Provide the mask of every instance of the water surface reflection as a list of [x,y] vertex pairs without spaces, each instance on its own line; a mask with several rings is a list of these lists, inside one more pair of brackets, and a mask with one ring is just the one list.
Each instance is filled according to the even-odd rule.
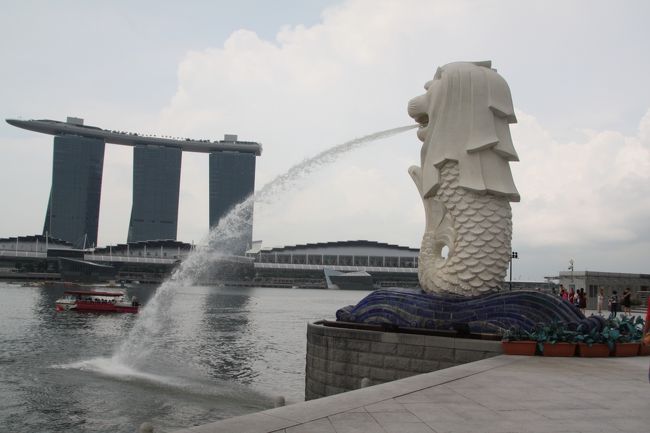
[[[181,287],[175,292],[163,328],[154,341],[141,342],[152,348],[137,366],[116,363],[113,355],[133,326],[137,316],[129,314],[98,314],[54,311],[54,302],[64,291],[0,283],[0,295],[5,302],[0,304],[0,425],[3,430],[22,433],[43,432],[132,432],[144,421],[152,422],[158,431],[169,431],[270,407],[273,396],[284,395],[288,402],[303,400],[306,326],[309,321],[333,317],[337,308],[356,302],[365,294],[358,292],[331,292],[316,290],[218,288],[214,287]],[[152,294],[152,288],[139,287],[128,290],[145,303]]]

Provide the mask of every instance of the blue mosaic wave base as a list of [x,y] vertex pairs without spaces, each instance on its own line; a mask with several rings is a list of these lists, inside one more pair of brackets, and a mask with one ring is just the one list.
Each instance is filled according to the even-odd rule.
[[600,322],[585,318],[578,308],[556,296],[535,291],[505,291],[472,297],[465,297],[427,293],[421,290],[397,288],[375,290],[356,305],[352,305],[339,309],[336,314],[337,321],[367,324],[380,324],[396,326],[402,328],[421,328],[433,330],[451,330],[464,327],[475,333],[502,333],[510,328],[517,327],[529,331],[540,323],[562,322],[573,327],[581,323],[586,324],[588,329],[603,326]]

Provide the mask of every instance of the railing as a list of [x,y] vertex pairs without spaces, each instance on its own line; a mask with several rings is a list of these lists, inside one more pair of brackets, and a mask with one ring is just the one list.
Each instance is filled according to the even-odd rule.
[[362,266],[327,265],[290,264],[274,263],[263,263],[255,262],[253,266],[257,269],[290,269],[313,270],[323,270],[326,268],[338,271],[360,271],[388,273],[392,272],[395,273],[410,273],[417,274],[418,270],[417,268],[407,267],[384,267]]
[[46,258],[48,253],[42,252],[32,251],[10,250],[0,250],[0,256],[5,257],[23,257],[42,258]]
[[140,263],[144,263],[173,264],[182,259],[178,258],[156,258],[150,257],[128,256],[106,255],[85,254],[84,259],[90,261],[115,262]]
[[[92,261],[113,262],[145,263],[172,264],[183,259],[181,258],[159,258],[149,257],[129,256],[107,255],[84,254],[84,260]],[[0,257],[19,257],[42,258],[47,258],[47,253],[43,252],[12,250],[0,250]]]

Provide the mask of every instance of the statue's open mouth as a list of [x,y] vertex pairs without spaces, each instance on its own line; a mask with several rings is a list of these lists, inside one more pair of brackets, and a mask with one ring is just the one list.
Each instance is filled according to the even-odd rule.
[[424,142],[426,140],[426,136],[428,132],[429,118],[428,114],[422,113],[412,116],[419,125],[419,127],[416,134],[420,141]]
[[421,113],[423,114],[419,114],[415,119],[416,121],[420,126],[420,128],[424,128],[428,126],[429,120],[428,114],[424,113]]

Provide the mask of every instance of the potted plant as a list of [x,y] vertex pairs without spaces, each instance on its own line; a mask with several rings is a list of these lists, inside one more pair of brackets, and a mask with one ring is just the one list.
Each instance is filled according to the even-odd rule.
[[650,355],[650,332],[646,334],[643,337],[639,351],[639,355],[643,356],[647,356]]
[[554,321],[548,324],[539,324],[535,329],[533,333],[538,343],[538,349],[543,356],[565,357],[574,356],[577,344],[575,342],[576,332],[570,330],[561,322]]
[[595,328],[585,332],[579,328],[577,335],[574,337],[578,345],[578,354],[582,357],[606,357],[610,356],[610,349],[608,344],[603,340],[601,332],[599,329]]
[[537,343],[532,337],[530,333],[518,327],[514,327],[504,333],[502,341],[502,347],[505,354],[510,355],[518,355],[531,356],[535,355]]
[[635,356],[639,353],[641,342],[643,335],[643,326],[644,322],[641,317],[633,317],[621,316],[623,317],[611,320],[610,333],[618,334],[618,337],[615,342],[614,347],[614,352],[615,356]]
[[578,355],[582,357],[609,357],[611,352],[608,344],[603,336],[602,331],[606,326],[607,321],[599,316],[595,316],[593,315],[585,322],[578,325],[574,339],[578,346]]

